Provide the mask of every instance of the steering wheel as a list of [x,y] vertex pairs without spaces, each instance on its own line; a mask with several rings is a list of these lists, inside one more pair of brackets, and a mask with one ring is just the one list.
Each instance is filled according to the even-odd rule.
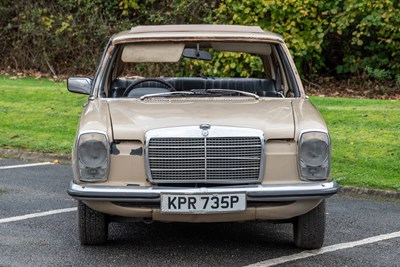
[[144,78],[146,79],[141,79],[136,81],[128,86],[125,90],[122,96],[128,96],[128,94],[133,90],[138,89],[140,88],[133,88],[141,84],[147,82],[157,82],[164,85],[170,92],[176,91],[176,89],[169,83],[161,79],[155,78]]

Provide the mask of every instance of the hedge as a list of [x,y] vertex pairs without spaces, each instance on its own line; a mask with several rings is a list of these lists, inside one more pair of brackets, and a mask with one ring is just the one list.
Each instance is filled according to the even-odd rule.
[[[112,34],[136,25],[205,23],[259,25],[264,29],[282,34],[302,74],[306,77],[317,75],[343,76],[363,73],[374,79],[400,80],[400,2],[385,0],[378,1],[362,0],[235,0],[182,0],[140,0],[29,0],[19,1],[3,0],[0,9],[0,47],[3,59],[0,63],[0,69],[31,70],[61,74],[91,73],[95,67],[105,44]],[[232,65],[239,65],[240,58],[232,58]]]

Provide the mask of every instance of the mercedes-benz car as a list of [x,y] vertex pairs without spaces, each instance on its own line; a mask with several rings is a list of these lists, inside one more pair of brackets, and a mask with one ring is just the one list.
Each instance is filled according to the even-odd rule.
[[339,191],[339,185],[330,178],[331,154],[331,142],[327,127],[321,115],[309,101],[305,94],[299,74],[282,37],[254,26],[214,25],[164,25],[160,26],[139,26],[112,36],[106,46],[94,77],[69,77],[68,91],[89,95],[80,119],[72,155],[73,178],[68,189],[69,195],[78,200],[79,241],[84,245],[96,245],[106,243],[108,236],[108,225],[111,221],[136,222],[145,221],[203,223],[257,221],[293,224],[294,242],[298,247],[309,249],[320,248],[324,241],[326,214],[324,200]]

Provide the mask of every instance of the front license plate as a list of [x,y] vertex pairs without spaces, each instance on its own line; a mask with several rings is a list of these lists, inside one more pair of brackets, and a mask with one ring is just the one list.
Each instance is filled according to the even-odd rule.
[[161,212],[166,213],[216,213],[233,212],[244,211],[246,208],[246,197],[244,193],[239,194],[194,194],[190,195],[180,194],[161,194]]

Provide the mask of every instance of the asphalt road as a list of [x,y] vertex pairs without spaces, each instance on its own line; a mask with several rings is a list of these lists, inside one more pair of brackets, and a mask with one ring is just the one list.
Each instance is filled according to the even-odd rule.
[[395,202],[360,199],[341,196],[334,196],[327,201],[327,229],[325,247],[321,250],[304,253],[292,244],[292,225],[276,225],[265,223],[229,223],[213,224],[155,223],[148,225],[142,223],[130,224],[111,223],[109,242],[103,246],[84,247],[80,245],[77,236],[76,202],[67,195],[66,190],[72,174],[70,167],[63,165],[46,165],[15,168],[28,162],[0,159],[0,266],[244,266],[258,263],[262,266],[400,266],[400,202]]

